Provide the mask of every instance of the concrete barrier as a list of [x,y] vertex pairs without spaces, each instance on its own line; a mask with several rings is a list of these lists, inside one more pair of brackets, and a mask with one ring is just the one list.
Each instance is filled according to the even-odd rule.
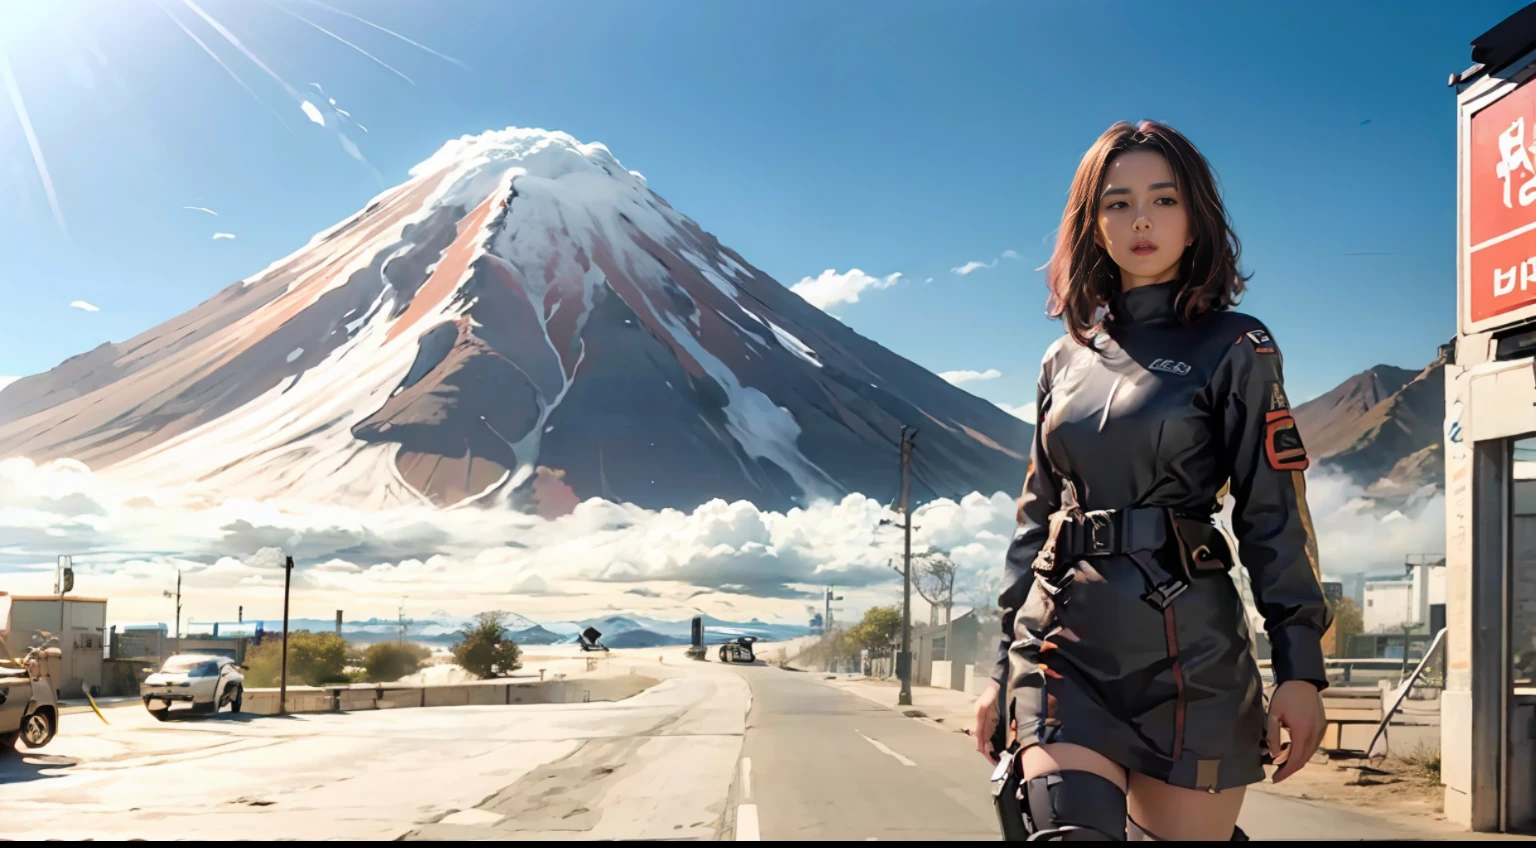
[[[414,685],[369,684],[327,687],[289,687],[287,691],[287,713],[349,712],[382,709],[464,706],[520,705],[625,700],[658,683],[654,678],[632,674],[618,677],[535,681],[492,680],[456,684]],[[278,715],[280,689],[245,689],[242,710],[259,715]]]

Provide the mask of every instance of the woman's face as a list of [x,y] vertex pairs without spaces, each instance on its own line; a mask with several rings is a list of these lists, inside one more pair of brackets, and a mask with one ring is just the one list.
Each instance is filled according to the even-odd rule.
[[1121,271],[1123,290],[1176,279],[1182,252],[1193,242],[1189,218],[1169,165],[1161,154],[1150,151],[1135,151],[1119,155],[1109,165],[1098,204],[1095,243],[1106,249]]

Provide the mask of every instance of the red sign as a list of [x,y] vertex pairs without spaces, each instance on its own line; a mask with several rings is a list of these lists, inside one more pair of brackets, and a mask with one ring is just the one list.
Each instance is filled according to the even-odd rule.
[[1470,290],[1470,320],[1477,322],[1536,302],[1536,84],[1527,82],[1471,117],[1468,185],[1470,260],[1467,273]]

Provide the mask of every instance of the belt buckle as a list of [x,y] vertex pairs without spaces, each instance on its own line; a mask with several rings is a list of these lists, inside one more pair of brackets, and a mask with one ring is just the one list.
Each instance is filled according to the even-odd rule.
[[1170,605],[1189,588],[1189,584],[1177,578],[1172,578],[1157,586],[1141,597],[1161,613]]
[[1104,555],[1114,553],[1116,538],[1116,528],[1113,515],[1105,511],[1085,512],[1083,519],[1084,555]]

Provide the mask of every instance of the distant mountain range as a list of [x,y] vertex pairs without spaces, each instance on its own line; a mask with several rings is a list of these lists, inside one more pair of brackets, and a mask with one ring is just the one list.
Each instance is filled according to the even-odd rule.
[[1418,372],[1381,364],[1352,377],[1329,392],[1295,408],[1298,429],[1315,462],[1338,470],[1366,489],[1366,495],[1386,509],[1403,509],[1425,500],[1444,488],[1443,421],[1445,416],[1444,354]]
[[[611,648],[645,648],[689,644],[691,640],[691,620],[665,621],[632,614],[616,615],[585,620],[540,623],[521,615],[508,614],[506,633],[518,645],[540,646],[576,643],[579,633],[591,626],[602,634],[600,641]],[[746,623],[730,622],[704,615],[705,643],[713,644],[742,636],[755,636],[765,641],[782,641],[807,635],[811,632],[807,626],[768,624],[754,619]],[[406,639],[412,642],[434,645],[450,645],[457,641],[461,631],[472,623],[472,619],[452,616],[438,610],[430,618],[407,620]],[[399,638],[399,620],[373,618],[363,621],[343,621],[342,634],[347,641],[365,644]],[[335,619],[291,619],[289,631],[331,632],[335,630]],[[268,632],[282,627],[280,620],[259,622]],[[237,625],[223,624],[220,633],[235,633]],[[247,621],[244,628],[252,630],[257,622]]]

